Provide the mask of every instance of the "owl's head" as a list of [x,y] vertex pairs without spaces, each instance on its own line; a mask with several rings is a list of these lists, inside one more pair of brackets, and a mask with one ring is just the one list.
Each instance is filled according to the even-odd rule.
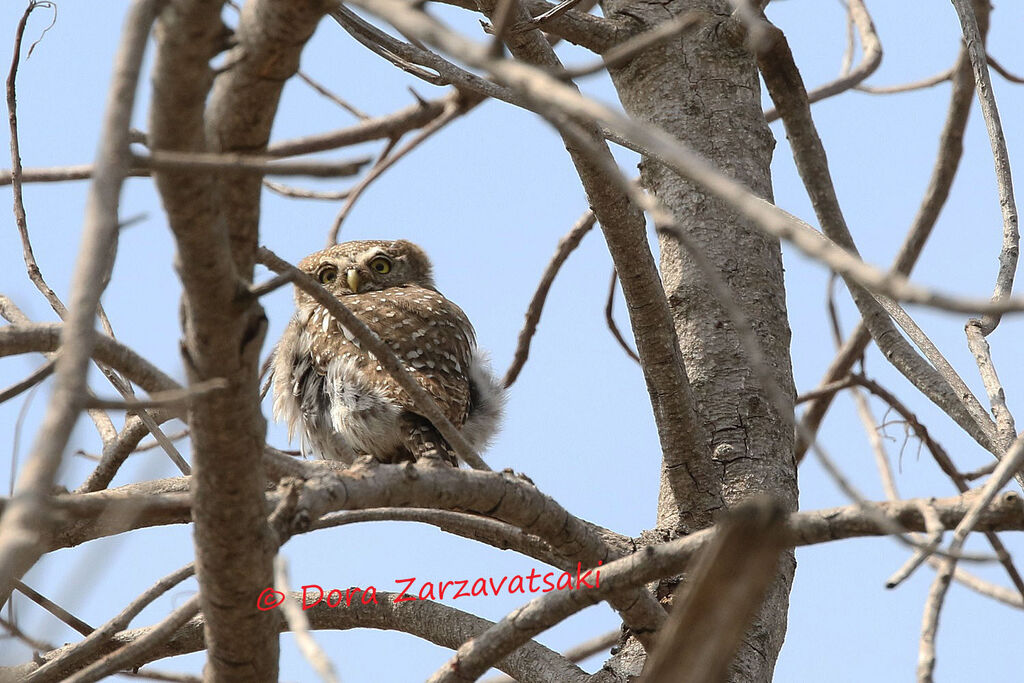
[[[311,275],[335,296],[340,298],[349,295],[411,285],[434,289],[431,264],[424,251],[417,245],[405,240],[360,240],[341,243],[310,255],[300,261],[298,267]],[[308,297],[298,289],[296,293],[297,302],[301,305]]]

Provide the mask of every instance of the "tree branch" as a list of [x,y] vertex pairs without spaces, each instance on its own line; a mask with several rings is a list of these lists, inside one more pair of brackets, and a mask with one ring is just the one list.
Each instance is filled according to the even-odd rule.
[[143,52],[159,5],[158,0],[137,0],[132,6],[118,50],[111,89],[109,93],[96,166],[96,173],[88,195],[82,247],[76,265],[72,282],[68,321],[63,336],[65,349],[57,361],[53,395],[28,461],[22,470],[15,493],[0,522],[0,604],[7,602],[15,579],[21,578],[40,556],[40,541],[48,531],[48,500],[64,449],[87,394],[86,372],[97,337],[93,332],[97,308],[117,236],[120,188],[129,165],[128,131]]
[[[972,103],[973,83],[970,59],[963,46],[953,69],[951,96],[945,121],[940,137],[938,153],[925,194],[892,267],[895,271],[909,276],[947,200],[963,153],[963,137]],[[872,336],[861,321],[828,369],[821,384],[836,381],[847,375],[855,362],[863,353]],[[809,405],[801,419],[800,429],[812,435],[816,432],[831,402],[831,396],[825,396]],[[987,32],[990,6],[986,0],[975,0],[975,7],[982,36]],[[798,462],[804,457],[808,444],[798,436],[795,452]]]

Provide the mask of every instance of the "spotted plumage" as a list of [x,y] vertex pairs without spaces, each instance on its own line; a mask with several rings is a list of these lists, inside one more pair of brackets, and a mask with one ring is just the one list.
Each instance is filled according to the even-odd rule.
[[[498,426],[503,398],[501,388],[476,345],[474,329],[463,311],[436,290],[426,254],[411,241],[371,241],[344,242],[304,258],[298,267],[312,275],[390,347],[463,435],[478,449],[484,447]],[[271,364],[275,417],[287,423],[290,438],[297,432],[303,452],[310,452],[351,463],[356,455],[369,454],[386,463],[438,456],[455,465],[452,449],[415,407],[407,394],[360,344],[354,336],[306,293],[296,288],[296,312],[274,351]]]

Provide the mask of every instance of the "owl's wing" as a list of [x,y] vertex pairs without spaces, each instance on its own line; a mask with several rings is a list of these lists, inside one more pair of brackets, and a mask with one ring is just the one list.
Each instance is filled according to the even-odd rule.
[[[421,385],[435,400],[455,426],[461,427],[466,420],[470,402],[469,366],[475,342],[473,328],[463,311],[436,291],[418,287],[391,288],[385,293],[368,293],[359,296],[361,305],[350,307],[399,357]],[[412,400],[388,375],[386,371],[374,364],[366,370],[378,374],[391,399],[408,410],[416,412]]]

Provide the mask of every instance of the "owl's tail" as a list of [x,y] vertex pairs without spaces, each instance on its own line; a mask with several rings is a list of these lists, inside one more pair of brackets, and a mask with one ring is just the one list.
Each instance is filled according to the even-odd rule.
[[500,381],[493,373],[487,353],[475,348],[469,369],[470,391],[470,404],[469,413],[461,431],[463,435],[478,453],[485,450],[500,427],[506,400],[506,393]]

